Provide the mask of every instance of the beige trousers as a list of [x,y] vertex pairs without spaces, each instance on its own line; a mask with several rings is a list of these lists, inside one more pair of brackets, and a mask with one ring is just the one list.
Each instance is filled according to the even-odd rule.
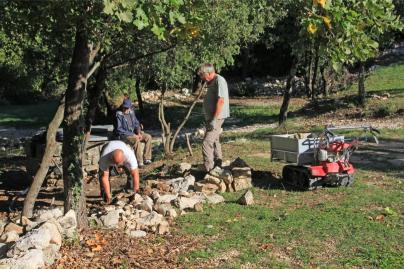
[[206,131],[203,142],[202,149],[204,164],[206,171],[210,171],[214,166],[214,161],[220,159],[222,159],[222,154],[221,145],[219,139],[221,132],[221,128],[224,121],[224,119],[218,119],[215,124],[214,129],[209,131]]
[[[141,132],[142,138],[140,140],[133,137],[124,137],[123,141],[131,145],[133,148],[135,152],[136,157],[139,164],[143,164],[145,159],[146,160],[151,160],[152,156],[152,139],[151,135],[143,132]],[[143,152],[142,150],[141,141],[145,143],[144,150]]]

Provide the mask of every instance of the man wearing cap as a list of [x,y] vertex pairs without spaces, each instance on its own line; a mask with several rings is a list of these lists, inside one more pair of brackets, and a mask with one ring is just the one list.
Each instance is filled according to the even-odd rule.
[[224,120],[230,116],[229,105],[229,99],[227,82],[223,77],[216,73],[213,64],[206,63],[201,65],[198,71],[198,75],[203,81],[207,82],[207,91],[203,103],[204,112],[206,124],[206,132],[204,137],[202,149],[203,151],[204,167],[207,172],[214,168],[215,165],[220,166],[222,165],[222,152],[219,139],[221,132],[221,128]]
[[[133,148],[135,152],[139,167],[141,168],[144,164],[150,164],[152,157],[152,137],[148,134],[141,131],[141,125],[136,117],[135,113],[132,109],[132,103],[129,98],[125,98],[121,106],[121,111],[116,111],[116,126],[115,133],[118,138],[126,143],[130,144]],[[141,142],[145,143],[144,151],[142,152]]]
[[121,141],[111,141],[105,145],[101,153],[101,156],[99,162],[99,179],[100,183],[101,195],[105,202],[109,204],[112,199],[111,189],[109,179],[109,169],[112,167],[125,166],[130,172],[132,183],[127,185],[133,185],[133,190],[135,193],[139,191],[139,178],[138,165],[133,151],[128,145]]

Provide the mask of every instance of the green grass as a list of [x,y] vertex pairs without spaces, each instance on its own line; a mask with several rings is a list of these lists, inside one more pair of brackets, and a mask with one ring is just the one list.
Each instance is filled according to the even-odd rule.
[[[381,66],[369,74],[365,81],[365,86],[367,94],[374,94],[379,95],[388,94],[390,97],[384,100],[380,100],[375,98],[369,98],[367,105],[366,114],[370,116],[381,117],[388,116],[398,112],[402,113],[404,106],[404,75],[404,61],[387,66]],[[358,88],[357,83],[354,83],[348,90],[347,92],[342,92],[343,95],[356,95]]]
[[[380,177],[383,173],[359,169],[357,173],[357,181],[352,188],[329,188],[305,192],[286,191],[281,188],[277,189],[253,188],[256,205],[247,207],[239,205],[235,202],[242,193],[224,193],[227,203],[207,206],[203,212],[185,215],[177,220],[182,234],[187,235],[204,236],[203,248],[182,254],[189,262],[188,267],[200,267],[209,262],[236,251],[237,255],[220,264],[221,268],[239,268],[248,264],[253,264],[258,268],[287,268],[296,267],[311,268],[315,267],[326,268],[403,268],[404,264],[403,227],[403,186],[401,181],[393,177],[384,177],[380,185]],[[242,156],[255,171],[265,171],[278,174],[283,164],[276,162],[270,163],[269,158],[265,156],[252,156],[256,153],[265,153],[270,143],[264,139],[243,139],[239,137],[224,145],[226,158],[232,159],[233,156]],[[375,221],[376,216],[383,216],[383,221]]]
[[8,105],[0,106],[0,125],[4,126],[23,127],[38,127],[45,126],[49,123],[53,116],[57,108],[58,102],[47,102],[45,103],[40,103],[32,105]]

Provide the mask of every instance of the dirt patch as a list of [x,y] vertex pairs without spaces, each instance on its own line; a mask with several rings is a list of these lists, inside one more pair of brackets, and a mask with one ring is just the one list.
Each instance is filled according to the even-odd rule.
[[[61,251],[62,258],[57,261],[51,268],[55,269],[66,268],[148,268],[152,269],[159,268],[185,268],[179,254],[196,249],[200,246],[201,238],[192,236],[176,235],[157,236],[151,235],[141,239],[131,238],[117,230],[88,230],[80,234],[80,239],[74,240],[62,246]],[[104,242],[99,244],[101,249],[91,251],[88,245],[89,240]]]

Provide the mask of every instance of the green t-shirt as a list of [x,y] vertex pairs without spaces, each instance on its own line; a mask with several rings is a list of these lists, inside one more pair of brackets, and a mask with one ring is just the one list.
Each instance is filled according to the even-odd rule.
[[223,119],[230,117],[229,103],[229,99],[228,88],[226,80],[221,76],[217,74],[216,77],[207,84],[207,92],[204,98],[203,104],[205,116],[205,120],[209,121],[213,119],[219,97],[224,99],[224,104],[222,108],[221,112],[218,118]]

